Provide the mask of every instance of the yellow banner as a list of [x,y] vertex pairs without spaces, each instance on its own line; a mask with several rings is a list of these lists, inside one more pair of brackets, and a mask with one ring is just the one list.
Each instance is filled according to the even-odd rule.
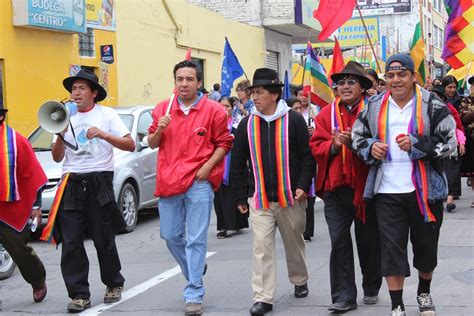
[[[338,29],[338,33],[337,38],[341,46],[345,47],[349,46],[354,46],[369,45],[364,27],[361,18],[355,18],[349,20]],[[368,17],[364,19],[370,39],[374,45],[379,42],[379,22],[378,17]]]

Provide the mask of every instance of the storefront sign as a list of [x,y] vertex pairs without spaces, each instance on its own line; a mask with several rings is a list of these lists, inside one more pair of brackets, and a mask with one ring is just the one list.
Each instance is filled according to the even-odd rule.
[[12,0],[13,10],[13,24],[16,26],[23,26],[49,29],[66,32],[86,33],[85,12],[85,0]]
[[113,45],[101,45],[100,47],[101,61],[108,64],[113,64],[114,60],[113,49]]
[[95,28],[104,30],[115,31],[116,26],[114,4],[114,0],[86,0],[86,11],[87,27]]

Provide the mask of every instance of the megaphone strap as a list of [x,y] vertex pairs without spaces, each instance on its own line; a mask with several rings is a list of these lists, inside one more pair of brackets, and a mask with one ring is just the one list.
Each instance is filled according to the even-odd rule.
[[57,136],[61,138],[65,145],[71,149],[77,151],[78,147],[78,145],[74,129],[71,123],[72,122],[69,122],[70,128],[71,126],[71,131],[76,144],[74,145],[65,140],[61,133],[56,133]]

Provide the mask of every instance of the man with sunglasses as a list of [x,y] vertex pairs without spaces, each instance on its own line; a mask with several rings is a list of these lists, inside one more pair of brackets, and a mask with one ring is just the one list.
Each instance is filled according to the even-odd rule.
[[351,151],[351,129],[359,113],[365,105],[365,91],[373,86],[361,64],[351,60],[340,73],[333,74],[331,78],[337,85],[337,99],[329,106],[324,107],[316,118],[316,127],[310,142],[313,155],[317,161],[318,169],[316,184],[316,194],[324,200],[324,211],[331,240],[330,275],[332,303],[328,309],[335,312],[342,313],[357,308],[357,288],[355,283],[354,260],[353,249],[350,228],[355,222],[355,232],[360,264],[363,277],[364,304],[375,304],[378,300],[378,294],[382,281],[380,270],[380,246],[378,237],[375,213],[372,207],[368,208],[362,197],[368,171],[368,167]]
[[451,114],[443,102],[428,91],[417,85],[414,73],[414,62],[408,54],[395,54],[387,60],[385,69],[388,91],[371,99],[367,107],[359,116],[352,129],[353,148],[361,159],[371,166],[364,193],[364,199],[374,199],[380,235],[382,275],[386,278],[392,303],[392,315],[399,316],[406,315],[402,297],[405,277],[411,275],[407,255],[407,246],[409,234],[413,250],[413,266],[418,270],[419,280],[417,294],[418,307],[421,315],[435,315],[435,309],[430,292],[430,285],[434,270],[437,264],[437,253],[439,234],[442,221],[443,200],[447,195],[447,183],[443,168],[443,159],[449,156],[456,148],[455,123]]

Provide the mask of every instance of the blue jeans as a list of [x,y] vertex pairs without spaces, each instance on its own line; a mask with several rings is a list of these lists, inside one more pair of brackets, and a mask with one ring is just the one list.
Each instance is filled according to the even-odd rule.
[[162,239],[166,241],[167,246],[173,256],[180,266],[183,274],[188,282],[184,292],[184,299],[186,303],[202,303],[202,299],[205,293],[203,282],[203,274],[206,257],[207,245],[207,237],[214,196],[213,188],[208,181],[194,181],[192,186],[185,193],[166,198],[160,198],[158,204],[160,219],[160,235]]

